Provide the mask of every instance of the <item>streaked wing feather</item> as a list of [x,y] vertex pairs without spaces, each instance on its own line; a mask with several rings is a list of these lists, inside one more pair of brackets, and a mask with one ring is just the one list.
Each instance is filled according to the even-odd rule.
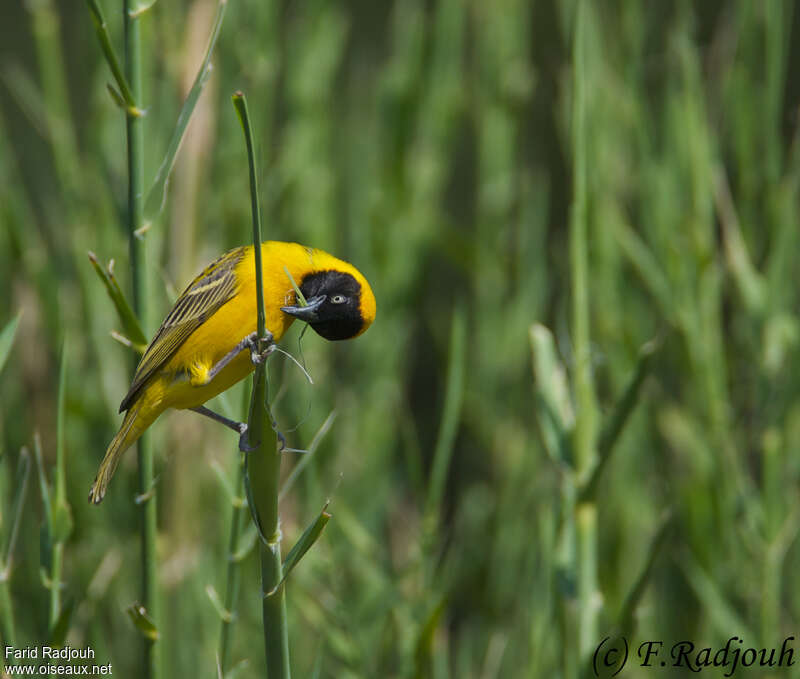
[[225,254],[207,266],[189,285],[179,297],[147,348],[138,366],[131,386],[120,406],[120,413],[128,409],[144,383],[160,368],[201,324],[235,295],[238,285],[234,269],[244,255],[246,248],[240,247]]

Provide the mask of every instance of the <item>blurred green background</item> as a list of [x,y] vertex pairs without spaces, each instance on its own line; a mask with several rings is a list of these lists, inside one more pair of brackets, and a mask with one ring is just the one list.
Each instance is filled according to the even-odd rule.
[[[290,644],[296,677],[574,677],[602,638],[624,632],[632,644],[649,639],[722,647],[731,635],[770,649],[798,631],[800,494],[799,217],[800,14],[790,1],[587,2],[576,63],[576,3],[551,0],[229,1],[210,76],[184,141],[161,216],[146,234],[152,333],[184,284],[217,254],[250,239],[250,208],[243,140],[229,96],[238,88],[247,94],[258,141],[265,237],[318,246],[354,263],[371,282],[379,303],[377,321],[364,337],[334,346],[295,325],[282,346],[305,361],[313,386],[283,357],[272,359],[271,380],[279,422],[293,447],[306,448],[333,409],[337,419],[281,504],[285,552],[330,497],[333,520],[288,581]],[[130,350],[109,337],[120,322],[86,255],[115,260],[118,281],[129,292],[124,118],[105,88],[112,79],[83,3],[5,2],[0,29],[0,330],[22,314],[0,381],[0,545],[7,570],[0,597],[1,631],[19,646],[52,639],[39,469],[31,460],[38,433],[46,477],[55,478],[61,345],[66,342],[63,436],[66,494],[74,524],[63,546],[63,634],[72,647],[91,646],[119,677],[140,677],[140,634],[124,611],[140,596],[135,454],[127,454],[101,507],[85,500],[104,448],[121,422],[116,409],[129,384]],[[226,589],[232,484],[238,459],[235,436],[190,412],[170,412],[154,426],[159,514],[159,574],[164,604],[159,629],[166,677],[215,676],[221,615],[212,600]],[[153,178],[207,43],[217,5],[213,0],[161,1],[144,18],[145,178]],[[257,558],[246,530],[238,547],[241,584],[227,677],[264,675]],[[576,360],[575,293],[589,295],[588,374]],[[630,413],[612,447],[607,433],[631,380]],[[121,7],[102,2],[117,52],[122,54]],[[215,407],[241,418],[242,388],[234,388]],[[589,467],[576,458],[575,423],[588,432]],[[24,502],[14,509],[20,459],[29,467]],[[595,485],[584,491],[599,450],[608,453]],[[575,188],[579,163],[585,163],[585,195]],[[657,349],[644,365],[639,352],[652,339]],[[654,669],[628,667],[626,676],[650,676]],[[11,556],[7,549],[16,519],[20,528]],[[301,456],[285,455],[286,475]]]

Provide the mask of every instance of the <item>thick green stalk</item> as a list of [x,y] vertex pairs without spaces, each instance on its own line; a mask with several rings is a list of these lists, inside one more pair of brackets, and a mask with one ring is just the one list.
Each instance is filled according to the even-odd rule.
[[[596,410],[591,367],[589,327],[587,189],[586,157],[587,147],[585,112],[586,108],[585,1],[577,0],[573,50],[573,101],[572,124],[573,159],[573,198],[570,229],[570,255],[572,302],[572,326],[575,363],[574,368],[574,391],[576,406],[576,417],[574,435],[575,470],[579,482],[587,480],[596,462],[595,428]],[[581,658],[586,658],[596,640],[597,605],[595,600],[597,584],[596,580],[597,516],[594,502],[582,502],[575,508],[577,549],[576,556],[579,615],[578,648]]]
[[[145,329],[148,324],[148,295],[145,265],[145,243],[139,231],[143,224],[143,198],[144,184],[143,161],[143,118],[129,109],[127,117],[128,171],[129,175],[128,194],[128,226],[134,302],[134,309]],[[157,556],[156,549],[157,527],[157,511],[155,490],[153,486],[153,454],[150,435],[146,432],[138,441],[138,464],[141,505],[142,573],[142,604],[157,630],[160,622],[159,599],[157,589]],[[125,44],[125,76],[133,98],[139,107],[142,97],[140,15],[136,14],[133,0],[123,0]],[[159,647],[156,640],[144,637],[144,676],[152,679],[159,676]]]
[[[287,617],[285,599],[285,585],[281,584],[282,572],[278,505],[281,455],[277,440],[273,433],[271,416],[267,417],[266,367],[263,360],[255,369],[248,426],[250,444],[255,446],[246,456],[245,478],[250,509],[259,532],[259,553],[261,564],[262,587],[261,592],[267,675],[271,679],[288,679],[290,675]],[[245,96],[238,91],[232,98],[243,129],[248,153],[257,293],[257,331],[260,339],[266,336],[262,271],[260,209],[252,134]],[[259,350],[267,349],[259,339]]]

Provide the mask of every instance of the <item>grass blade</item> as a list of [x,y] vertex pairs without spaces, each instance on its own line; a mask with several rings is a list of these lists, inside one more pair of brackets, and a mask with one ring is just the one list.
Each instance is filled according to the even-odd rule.
[[[240,536],[247,520],[243,499],[244,479],[244,460],[241,453],[237,449],[236,458],[235,486],[231,488],[230,496],[232,500],[231,505],[230,532],[228,546],[225,598],[224,602],[220,602],[220,610],[225,612],[227,616],[221,616],[221,625],[218,649],[218,656],[220,668],[224,671],[227,667],[230,649],[230,637],[239,595],[241,576],[240,562],[242,558],[237,558],[237,551],[239,547]],[[242,411],[246,412],[250,397],[249,390],[245,389],[242,393]],[[252,532],[253,540],[250,544],[251,549],[255,541],[255,531]]]
[[560,464],[566,463],[570,459],[569,438],[574,426],[574,414],[570,398],[565,369],[557,355],[554,339],[549,329],[539,324],[533,324],[530,328],[529,332],[537,401],[537,418],[546,450],[554,461]]
[[[71,509],[68,503],[66,492],[65,439],[64,440],[66,384],[66,344],[63,345],[62,351],[58,395],[56,461],[53,483],[53,491],[51,508],[52,516],[50,523],[50,537],[52,544],[52,558],[50,576],[50,634],[54,644],[59,632],[59,627],[69,623],[69,613],[64,618],[61,599],[63,556],[65,543],[74,529]],[[64,636],[67,630],[63,630]]]
[[0,579],[6,580],[12,564],[14,550],[19,532],[22,512],[25,501],[30,473],[31,461],[30,454],[27,448],[23,447],[20,452],[14,484],[16,490],[9,514],[11,522],[11,529],[7,537],[0,565]]
[[314,454],[335,421],[337,414],[335,410],[329,414],[312,440],[306,452],[295,465],[282,486],[279,495],[279,501],[284,497],[293,486],[297,479],[313,458]]
[[134,603],[127,608],[126,612],[134,625],[146,639],[152,642],[157,642],[160,636],[155,623],[151,616],[149,616],[146,608],[140,604]]
[[10,510],[11,528],[7,537],[0,564],[0,631],[6,644],[14,647],[16,638],[16,627],[13,606],[10,593],[10,580],[13,563],[14,550],[18,535],[27,489],[31,463],[30,455],[27,449],[23,447],[20,452],[16,475],[14,481],[15,495]]
[[100,265],[96,255],[92,252],[88,252],[88,257],[92,266],[104,285],[121,321],[125,335],[131,341],[133,349],[142,354],[147,345],[147,340],[137,317],[124,295],[114,275],[113,268],[113,259],[105,270]]
[[9,355],[19,323],[21,316],[20,312],[15,318],[8,322],[0,333],[0,370],[1,372]]
[[734,606],[729,602],[712,577],[704,570],[691,553],[687,550],[680,556],[679,563],[690,586],[691,586],[720,636],[729,636],[730,629],[735,629],[738,636],[745,639],[756,639],[754,631],[737,612]]
[[460,304],[454,311],[452,321],[448,357],[446,388],[442,416],[434,452],[426,506],[426,516],[436,519],[439,515],[440,508],[461,415],[461,408],[463,400],[466,365],[465,359],[467,330],[465,309]]
[[624,601],[619,618],[619,624],[623,634],[627,635],[633,630],[634,616],[639,603],[649,582],[655,564],[673,524],[673,511],[667,510],[664,515],[650,543],[645,564]]
[[164,158],[148,192],[145,204],[145,222],[152,222],[161,211],[165,202],[168,183],[182,141],[194,110],[204,87],[210,76],[212,70],[211,59],[222,25],[227,4],[227,0],[220,0],[205,55],[193,84],[185,100],[180,112]]
[[645,344],[641,349],[635,372],[622,397],[616,405],[613,413],[606,427],[602,432],[598,444],[597,462],[592,470],[589,478],[580,492],[580,501],[588,501],[593,499],[598,482],[614,448],[615,444],[629,417],[638,402],[638,398],[642,383],[649,373],[651,365],[651,360],[658,347],[657,343],[653,341]]
[[266,596],[272,596],[277,590],[286,580],[291,571],[297,566],[303,557],[318,539],[330,519],[332,515],[326,511],[330,503],[328,499],[317,518],[306,529],[296,543],[289,552],[283,564],[283,574],[280,581]]
[[113,48],[105,19],[97,0],[87,0],[87,4],[103,54],[111,71],[130,114],[135,115],[143,115],[137,107],[134,96],[127,82]]

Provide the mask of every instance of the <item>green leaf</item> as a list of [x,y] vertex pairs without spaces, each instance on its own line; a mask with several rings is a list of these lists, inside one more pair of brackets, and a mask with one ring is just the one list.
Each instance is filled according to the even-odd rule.
[[206,588],[206,593],[213,606],[223,622],[229,623],[232,622],[234,615],[227,609],[226,609],[218,593],[214,587],[209,584]]
[[145,218],[147,222],[151,222],[158,216],[165,202],[169,177],[173,168],[178,151],[194,110],[204,87],[210,76],[212,68],[210,62],[213,51],[220,33],[225,11],[227,0],[220,0],[205,55],[191,89],[188,94],[180,112],[164,158],[151,187],[148,192],[145,203]]
[[89,9],[98,39],[107,62],[117,83],[121,94],[128,108],[132,110],[138,110],[130,88],[123,74],[123,72],[112,46],[110,37],[105,19],[97,0],[87,0],[87,5]]
[[309,679],[319,679],[321,675],[323,656],[323,645],[321,644],[317,652],[316,658],[313,666],[311,674]]
[[557,355],[552,334],[544,325],[534,324],[530,327],[529,334],[533,363],[533,371],[536,385],[537,407],[537,417],[546,449],[552,459],[560,463],[567,462],[569,455],[568,442],[570,433],[574,426],[574,414],[570,398],[565,370]]
[[50,526],[52,519],[49,517],[42,521],[40,528],[39,542],[40,562],[40,567],[43,581],[45,586],[49,587],[49,575],[52,565],[53,542],[50,530]]
[[242,498],[238,495],[237,490],[220,464],[215,460],[211,462],[211,468],[219,483],[227,499],[229,499],[234,506],[237,507],[243,506]]
[[125,333],[132,343],[134,348],[141,353],[146,349],[147,340],[136,316],[121,290],[113,273],[113,260],[106,269],[102,269],[94,252],[87,252],[90,262],[106,288],[109,296],[116,309]]
[[744,304],[748,311],[755,314],[761,314],[764,310],[768,291],[766,279],[757,271],[753,264],[742,233],[726,173],[722,166],[716,168],[714,186],[714,196],[721,229],[722,239],[727,266],[738,288]]
[[236,551],[231,556],[231,560],[236,563],[241,562],[250,554],[254,547],[259,536],[259,532],[257,527],[254,523],[250,523],[245,529],[243,533],[239,538]]
[[224,675],[225,679],[237,679],[249,666],[249,662],[247,658],[240,661],[227,671]]
[[[13,558],[14,547],[18,536],[22,513],[24,506],[30,472],[31,462],[30,455],[27,449],[23,447],[20,452],[14,484],[16,490],[10,512],[10,522],[11,526],[3,552],[2,561],[0,565],[3,569],[10,569]],[[0,573],[0,578],[5,574]]]
[[111,83],[107,83],[106,87],[112,99],[119,108],[126,110],[127,105],[123,98],[121,94]]
[[319,429],[310,443],[306,452],[292,469],[280,490],[279,497],[279,501],[284,498],[304,469],[306,468],[313,458],[314,454],[325,436],[331,428],[337,416],[336,410],[332,410]]
[[721,591],[718,584],[702,567],[687,549],[681,556],[678,562],[682,568],[688,582],[700,601],[704,614],[709,616],[712,624],[720,635],[724,636],[729,634],[731,629],[735,629],[737,634],[742,638],[747,639],[757,638],[753,631],[745,621],[737,612],[735,607],[727,600],[725,592]]
[[74,523],[70,505],[68,503],[56,502],[53,506],[54,512],[52,520],[52,533],[51,537],[54,544],[64,542],[67,540],[73,531]]
[[613,234],[622,254],[629,260],[644,284],[664,314],[670,322],[675,322],[678,307],[674,303],[675,297],[672,290],[669,279],[663,269],[661,262],[631,225],[619,222],[614,224]]
[[641,599],[650,581],[654,566],[663,547],[672,525],[674,515],[671,510],[666,510],[663,515],[660,523],[650,543],[644,565],[624,601],[619,617],[619,624],[624,634],[628,634],[632,631],[635,613]]
[[429,676],[429,667],[433,654],[433,646],[436,630],[438,626],[441,615],[445,607],[446,600],[443,596],[438,603],[432,608],[424,624],[420,630],[416,643],[415,656],[416,669],[414,675],[418,679]]
[[282,575],[281,579],[275,587],[264,596],[270,597],[279,589],[293,569],[296,567],[303,557],[318,539],[331,517],[331,514],[326,511],[330,503],[330,500],[326,502],[317,518],[308,526],[299,539],[289,552],[283,564]]
[[54,488],[54,495],[52,507],[53,515],[51,525],[51,538],[55,544],[66,541],[72,531],[73,523],[71,511],[66,494],[65,436],[64,431],[65,424],[66,376],[67,354],[65,341],[62,347],[57,406],[57,420],[56,424],[57,436],[57,447],[55,473],[53,482]]
[[768,317],[764,323],[762,339],[762,364],[767,374],[771,377],[777,377],[786,364],[796,353],[796,347],[800,338],[800,323],[795,315],[787,312],[779,312]]
[[51,644],[54,646],[62,646],[66,637],[73,612],[75,608],[75,599],[70,597],[66,603],[62,608],[56,621],[51,630],[50,637]]
[[126,612],[132,621],[134,625],[142,634],[146,638],[152,641],[157,641],[159,638],[159,633],[152,619],[148,614],[144,606],[138,603],[134,603],[127,608]]
[[425,515],[435,520],[440,514],[440,508],[461,417],[466,371],[466,362],[465,358],[467,334],[466,313],[463,305],[459,304],[453,313],[449,345],[446,386],[443,408],[434,453],[426,502]]
[[21,311],[15,318],[8,322],[0,333],[0,371],[1,371],[9,355],[19,323],[21,316]]
[[147,12],[153,8],[157,0],[150,0],[149,2],[141,3],[137,4],[137,6],[130,9],[128,13],[130,17],[135,18],[139,17]]
[[43,514],[48,527],[52,521],[52,516],[50,490],[47,480],[44,468],[40,437],[37,431],[34,435],[34,455],[36,460],[39,483],[43,506]]
[[597,461],[590,475],[581,491],[580,501],[585,501],[591,498],[595,491],[599,480],[617,441],[639,399],[640,390],[645,378],[649,373],[653,356],[659,347],[659,342],[654,340],[644,344],[640,350],[636,370],[623,395],[617,403],[611,416],[599,439]]

